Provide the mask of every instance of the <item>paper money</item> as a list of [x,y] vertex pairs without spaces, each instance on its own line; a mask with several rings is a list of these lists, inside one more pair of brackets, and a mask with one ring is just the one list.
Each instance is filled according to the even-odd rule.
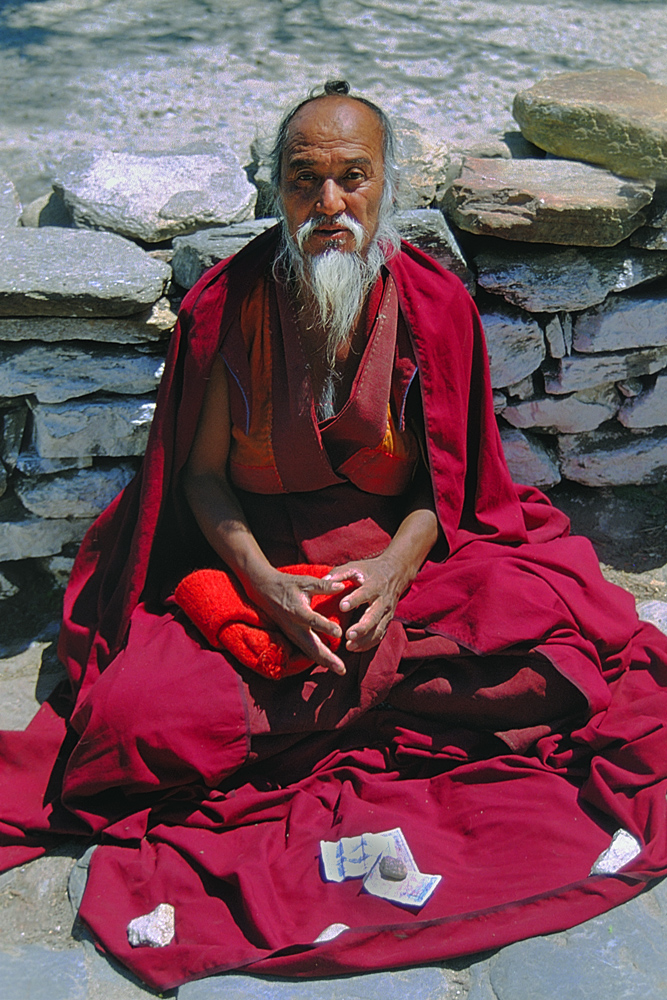
[[[376,834],[366,833],[334,842],[320,841],[323,876],[327,881],[339,882],[351,878],[363,878],[365,891],[399,905],[421,907],[431,895],[440,881],[442,876],[420,873],[401,829],[396,828]],[[398,883],[383,878],[379,871],[379,862],[384,855],[400,859],[409,871],[406,878]]]

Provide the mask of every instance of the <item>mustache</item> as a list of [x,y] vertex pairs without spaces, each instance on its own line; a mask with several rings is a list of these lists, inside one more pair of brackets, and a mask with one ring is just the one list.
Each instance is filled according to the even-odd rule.
[[366,233],[364,227],[352,216],[344,212],[333,217],[319,215],[307,220],[297,230],[294,238],[300,251],[303,252],[303,246],[314,230],[323,225],[334,225],[340,228],[345,228],[350,231],[355,241],[355,250],[359,253]]

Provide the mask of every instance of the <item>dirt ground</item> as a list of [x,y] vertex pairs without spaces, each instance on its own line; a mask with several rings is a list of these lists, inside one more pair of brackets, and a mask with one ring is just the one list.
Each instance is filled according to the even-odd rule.
[[[588,536],[598,552],[606,578],[630,591],[638,601],[667,600],[667,484],[592,490],[571,484],[561,485],[550,491],[551,500],[572,518],[574,532]],[[23,730],[33,716],[38,703],[43,701],[63,676],[55,649],[62,594],[42,570],[25,565],[12,572],[12,582],[20,587],[18,595],[0,601],[0,729]],[[87,845],[71,842],[45,857],[0,876],[0,940],[5,948],[36,944],[55,949],[74,947],[79,936],[67,895],[67,880],[74,859],[83,853]]]

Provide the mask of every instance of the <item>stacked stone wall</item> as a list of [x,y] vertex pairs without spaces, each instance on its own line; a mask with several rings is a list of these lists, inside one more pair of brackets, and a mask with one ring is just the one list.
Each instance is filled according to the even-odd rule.
[[[656,88],[639,75],[610,70],[616,83],[599,74],[571,74],[550,90],[549,81],[516,98],[523,133],[490,138],[475,149],[447,151],[409,123],[400,122],[404,177],[398,221],[402,234],[460,276],[475,297],[486,329],[496,413],[514,479],[548,488],[563,479],[594,486],[662,481],[667,462],[667,114],[656,125]],[[70,156],[55,168],[51,195],[21,207],[11,178],[0,177],[0,595],[13,593],[12,565],[34,559],[62,576],[88,526],[132,477],[146,444],[165,353],[180,298],[206,268],[235,252],[271,223],[266,192],[266,159],[257,143],[245,168],[227,148],[175,155],[106,153]],[[549,140],[549,121],[559,144],[566,111],[578,136],[577,114],[601,121],[596,148],[575,149],[567,160]],[[636,103],[621,175],[605,167],[605,140],[618,161],[630,93]],[[641,118],[642,88],[649,88],[650,112]]]

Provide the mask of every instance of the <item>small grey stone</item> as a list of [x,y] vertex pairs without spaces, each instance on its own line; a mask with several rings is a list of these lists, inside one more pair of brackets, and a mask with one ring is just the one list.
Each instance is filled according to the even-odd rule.
[[159,383],[164,365],[162,357],[118,347],[101,347],[63,342],[49,345],[31,343],[17,347],[0,344],[0,395],[9,398],[18,396],[35,395],[38,401],[55,403],[101,391],[125,394],[142,394],[154,390]]
[[155,408],[155,399],[151,397],[113,397],[100,395],[92,399],[54,404],[37,404],[33,405],[33,443],[36,454],[42,459],[66,459],[95,456],[121,457],[142,455],[145,449]]
[[491,372],[491,383],[495,389],[518,383],[533,373],[540,365],[546,356],[546,347],[544,337],[537,320],[525,312],[504,304],[499,304],[493,307],[483,306],[480,312],[485,334]]
[[623,396],[627,398],[633,398],[639,396],[644,390],[644,384],[640,378],[634,377],[616,383],[616,387]]
[[561,478],[557,462],[551,452],[541,440],[518,429],[501,427],[500,434],[503,448],[512,479],[518,483],[546,488],[557,484]]
[[484,288],[529,311],[554,313],[583,310],[602,302],[610,292],[624,290],[667,274],[667,254],[631,249],[624,245],[608,248],[573,248],[555,249],[546,245],[530,244],[518,247],[513,243],[499,249],[485,250],[475,257],[478,273],[478,283]]
[[172,260],[172,265],[175,281],[184,288],[191,288],[209,268],[238,252],[255,237],[275,224],[276,218],[261,218],[228,226],[201,230],[189,235],[176,237],[173,241],[174,254]]
[[595,354],[576,354],[551,362],[544,366],[544,381],[546,392],[553,394],[564,394],[612,382],[622,381],[632,377],[658,372],[667,366],[667,345],[651,349],[611,352]]
[[510,397],[521,400],[527,400],[532,398],[535,393],[533,376],[530,375],[520,381],[507,387],[507,392]]
[[[571,347],[571,341],[568,346],[565,336],[563,321],[559,315],[553,315],[547,322],[544,330],[550,356],[557,359],[565,356],[570,353]],[[569,314],[563,314],[565,317]],[[570,324],[570,333],[571,331],[571,322]]]
[[77,153],[65,157],[56,170],[54,186],[71,212],[76,227],[107,230],[152,244],[206,226],[229,224],[242,221],[252,215],[257,191],[249,182],[235,153],[228,147],[220,146],[213,152],[194,154],[133,154],[121,152]]
[[0,316],[124,316],[143,312],[161,297],[171,276],[171,269],[165,263],[153,259],[136,245],[114,234],[50,228],[0,230]]
[[43,458],[37,455],[33,447],[20,453],[17,459],[16,468],[20,473],[30,476],[50,475],[74,469],[90,468],[94,462],[91,456],[84,456],[65,458]]
[[609,419],[613,418],[619,409],[620,400],[613,384],[560,397],[546,396],[505,406],[501,414],[513,427],[524,428],[537,428],[554,433],[575,433],[593,430]]
[[380,859],[379,866],[379,871],[382,878],[386,880],[395,881],[403,881],[407,876],[408,871],[404,862],[397,858],[386,856]]
[[0,229],[11,229],[18,226],[21,213],[21,207],[17,192],[11,180],[4,172],[0,170]]
[[133,947],[147,946],[152,947],[164,947],[171,943],[175,933],[175,911],[173,905],[166,903],[161,903],[151,912],[138,917],[130,921],[127,928],[127,935],[129,943]]
[[0,449],[0,457],[9,470],[13,470],[16,466],[24,435],[29,412],[27,405],[21,405],[5,410],[2,414],[2,443]]
[[663,229],[658,229],[645,226],[638,229],[630,236],[630,244],[632,247],[654,251],[667,251],[667,226]]
[[653,347],[667,344],[667,289],[652,289],[651,294],[637,290],[620,295],[612,294],[603,303],[581,313],[574,319],[573,346],[576,351],[585,352],[617,351],[632,348]]
[[60,195],[53,191],[36,199],[24,207],[21,217],[21,224],[26,227],[34,228],[50,226],[65,228],[72,228],[71,214],[65,205]]
[[661,601],[655,600],[653,601],[643,602],[637,605],[637,612],[640,620],[648,622],[656,626],[663,633],[667,634],[667,603]]
[[653,386],[642,386],[642,391],[626,399],[619,411],[618,418],[623,425],[629,428],[647,428],[667,425],[667,374],[663,373],[658,375]]

